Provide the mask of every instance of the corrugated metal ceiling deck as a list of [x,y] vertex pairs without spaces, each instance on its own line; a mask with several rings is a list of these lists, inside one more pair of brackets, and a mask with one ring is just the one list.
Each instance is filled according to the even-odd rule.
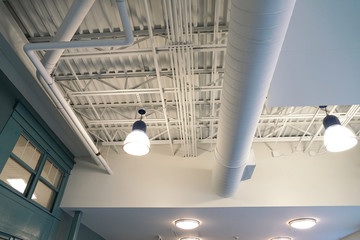
[[[137,109],[144,108],[147,112],[145,118],[148,128],[148,134],[152,144],[182,144],[183,156],[197,156],[197,143],[215,143],[224,69],[224,58],[228,29],[230,0],[171,1],[167,0],[149,0],[151,25],[149,25],[143,0],[127,1],[128,10],[135,37],[135,44],[130,47],[66,50],[60,60],[53,74],[54,79],[94,140],[115,148],[121,144],[131,129],[132,123],[138,118]],[[277,142],[294,142],[293,146],[298,149],[307,151],[315,148],[315,152],[323,151],[322,144],[312,144],[323,137],[322,120],[326,113],[317,107],[268,108],[265,104],[254,140],[258,142],[268,142],[274,149]],[[30,43],[50,41],[61,24],[72,3],[71,0],[60,1],[54,0],[12,0],[5,3]],[[123,37],[121,21],[114,0],[97,0],[72,40],[105,39]],[[330,106],[329,109],[358,134],[360,130],[359,119],[359,105],[352,106]],[[149,27],[153,27],[154,38],[149,35]],[[156,55],[151,51],[154,47],[156,51]],[[158,69],[160,77],[156,74]]]

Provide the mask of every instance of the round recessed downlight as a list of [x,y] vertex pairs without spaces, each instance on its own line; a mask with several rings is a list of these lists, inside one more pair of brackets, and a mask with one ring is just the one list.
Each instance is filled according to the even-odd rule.
[[290,220],[288,224],[293,228],[300,229],[307,229],[312,227],[316,225],[317,222],[316,219],[312,218],[300,218],[296,219]]
[[179,228],[187,230],[193,229],[197,228],[200,224],[201,223],[197,220],[193,219],[179,219],[175,221],[175,225]]
[[194,237],[182,237],[184,238],[180,238],[180,240],[200,240],[200,238]]
[[287,237],[284,236],[280,237],[275,237],[268,239],[271,240],[292,240],[292,238],[291,237]]

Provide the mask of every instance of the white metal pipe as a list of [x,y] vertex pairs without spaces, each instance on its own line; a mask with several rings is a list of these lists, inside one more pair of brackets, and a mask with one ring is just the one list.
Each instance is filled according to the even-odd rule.
[[[112,175],[112,171],[107,163],[101,155],[94,143],[65,99],[62,95],[49,73],[52,69],[53,61],[57,62],[61,55],[62,50],[70,48],[104,47],[117,46],[131,45],[134,41],[128,16],[125,3],[123,0],[118,0],[117,2],[121,19],[124,29],[126,38],[118,40],[97,40],[87,41],[65,42],[37,43],[31,44],[27,44],[24,46],[24,50],[37,69],[41,76],[39,79],[42,84],[52,98],[58,108],[85,144],[95,162],[103,166],[108,173]],[[60,53],[54,53],[50,55],[51,62],[47,63],[48,69],[46,68],[38,58],[34,52],[38,50],[59,50]],[[81,22],[76,26],[75,32]],[[82,4],[78,4],[77,7],[82,6]],[[58,37],[58,39],[63,39],[65,38]],[[63,32],[67,30],[60,30]],[[77,11],[74,10],[72,13]]]
[[[179,116],[181,119],[182,113],[180,108],[179,94],[180,89],[178,88],[176,88],[176,82],[177,76],[174,69],[176,69],[178,68],[175,68],[175,64],[173,58],[174,54],[173,53],[174,49],[170,49],[170,61],[172,74],[173,78],[172,76],[173,87],[174,86],[176,90],[174,96],[175,97],[177,116]],[[181,121],[179,121],[180,135],[180,139],[182,139],[182,145],[183,149],[185,146],[184,137],[184,127]],[[170,34],[168,37],[170,42]]]
[[[57,87],[54,81],[49,74],[41,62],[36,55],[34,51],[26,51],[26,53],[35,66],[39,72],[41,76],[39,79],[42,84],[48,86],[48,88],[55,98],[53,99],[57,106],[57,107],[70,125],[72,126],[76,133],[80,133],[80,138],[84,141],[85,145],[91,149],[90,153],[96,162],[97,163],[102,165],[110,175],[112,172],[110,168],[106,162],[101,156],[97,148],[93,142],[90,136],[89,136],[77,117]],[[97,158],[94,158],[96,154]]]
[[148,0],[144,0],[146,13],[146,17],[148,25],[149,36],[151,41],[151,45],[153,57],[155,68],[157,81],[160,91],[161,100],[163,112],[165,120],[167,131],[169,139],[170,147],[172,154],[175,155],[173,147],[169,124],[166,106],[165,104],[163,91],[161,81],[160,68],[158,62],[158,57],[156,52],[154,38],[152,30],[152,26],[149,9],[148,2]]
[[[96,0],[76,0],[72,5],[53,39],[52,38],[52,42],[70,41],[74,35],[87,14],[95,1]],[[46,52],[42,60],[42,62],[49,73],[53,70],[55,66],[62,54],[63,50],[57,51],[50,51]]]
[[246,165],[257,126],[269,88],[292,13],[296,0],[254,0],[250,1],[240,0],[232,0],[228,40],[226,54],[226,64],[220,111],[217,144],[215,150],[215,165],[213,173],[213,184],[217,193],[224,197],[231,197],[238,188]]

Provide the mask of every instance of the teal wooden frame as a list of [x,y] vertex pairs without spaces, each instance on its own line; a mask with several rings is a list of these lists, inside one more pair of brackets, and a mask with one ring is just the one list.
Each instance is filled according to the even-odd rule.
[[[22,104],[18,102],[0,135],[0,172],[1,172],[10,156],[20,162],[22,161],[11,152],[21,134],[31,142],[43,153],[40,160],[39,165],[35,171],[31,169],[32,177],[24,194],[22,194],[0,180],[0,205],[7,206],[0,209],[0,215],[8,217],[0,219],[0,231],[6,232],[19,238],[30,239],[50,239],[55,232],[62,213],[59,207],[72,168],[74,164],[73,156],[70,152],[46,126],[42,126]],[[38,181],[48,183],[45,179],[40,176],[47,159],[57,166],[63,173],[63,178],[58,188],[50,187],[56,194],[52,208],[49,210],[31,199],[31,197]],[[29,226],[33,224],[32,228],[38,230],[33,232],[28,232]]]

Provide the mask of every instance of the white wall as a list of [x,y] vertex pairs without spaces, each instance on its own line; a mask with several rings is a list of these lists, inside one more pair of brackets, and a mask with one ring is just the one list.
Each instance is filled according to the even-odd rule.
[[341,239],[342,240],[359,240],[360,238],[360,231],[356,232],[352,234]]
[[[63,207],[206,207],[239,206],[319,206],[360,205],[360,158],[360,146],[344,153],[327,153],[314,157],[301,153],[293,153],[287,156],[273,158],[268,147],[263,144],[254,144],[257,167],[252,179],[241,184],[237,194],[233,197],[225,199],[215,195],[211,187],[211,173],[213,162],[213,152],[203,152],[196,158],[172,157],[169,150],[166,146],[152,146],[151,153],[143,157],[130,157],[121,150],[120,155],[110,151],[108,158],[110,165],[114,172],[111,176],[99,171],[97,167],[80,160],[72,172],[62,204]],[[276,148],[283,154],[290,149],[287,145]]]

